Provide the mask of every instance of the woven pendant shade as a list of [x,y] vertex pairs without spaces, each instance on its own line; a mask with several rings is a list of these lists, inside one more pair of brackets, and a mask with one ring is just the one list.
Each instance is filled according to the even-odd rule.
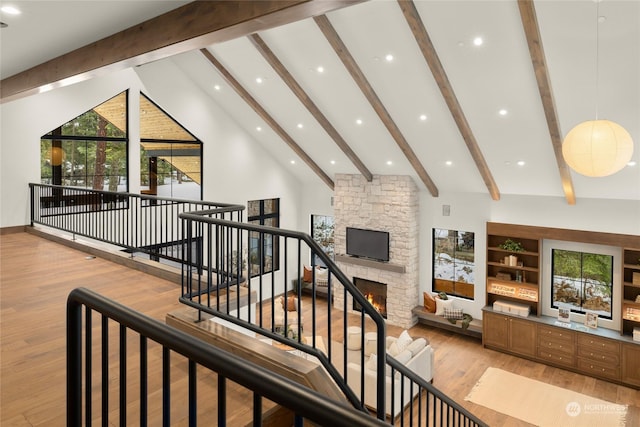
[[630,160],[633,154],[633,142],[629,133],[621,126],[614,122],[607,120],[594,120],[580,123],[567,134],[562,146],[563,157],[568,165],[577,172],[583,175],[591,177],[604,177],[615,173],[623,169]]

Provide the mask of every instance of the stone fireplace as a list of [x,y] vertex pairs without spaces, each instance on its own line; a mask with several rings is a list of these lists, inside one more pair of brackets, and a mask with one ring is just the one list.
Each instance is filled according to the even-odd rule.
[[[358,288],[363,295],[384,318],[387,318],[387,306],[386,302],[387,298],[387,285],[383,283],[377,282],[355,277],[353,280],[354,285]],[[361,312],[362,306],[354,300],[353,303],[353,310]]]
[[[415,324],[417,319],[412,313],[412,309],[419,304],[419,259],[418,255],[419,239],[419,205],[418,188],[410,176],[401,176],[375,175],[370,183],[360,175],[337,174],[335,180],[334,196],[335,242],[336,262],[347,277],[386,284],[387,295],[386,300],[387,323],[403,327],[409,327]],[[389,262],[380,262],[367,259],[346,256],[346,227],[354,227],[389,232]],[[345,307],[342,292],[335,292],[334,297],[334,306],[341,309]],[[353,310],[353,301],[347,301],[347,310]]]

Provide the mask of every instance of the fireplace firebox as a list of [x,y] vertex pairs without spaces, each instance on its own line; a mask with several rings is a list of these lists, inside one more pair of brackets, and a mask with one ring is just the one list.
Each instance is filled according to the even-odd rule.
[[[353,282],[356,287],[376,310],[385,318],[387,318],[387,306],[386,302],[387,298],[387,285],[383,283],[368,280],[360,278],[354,277]],[[358,311],[362,311],[362,306],[354,300],[353,303],[353,310]]]

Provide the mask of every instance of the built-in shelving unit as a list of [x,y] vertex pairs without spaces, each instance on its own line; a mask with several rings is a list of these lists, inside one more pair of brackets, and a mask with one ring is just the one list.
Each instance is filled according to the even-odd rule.
[[623,264],[622,269],[623,291],[622,314],[622,334],[633,335],[633,328],[640,328],[640,249],[634,249],[624,248],[622,251]]
[[[487,223],[487,279],[486,283],[487,305],[492,305],[497,300],[515,302],[529,306],[531,315],[540,315],[539,304],[540,288],[540,239],[529,237],[525,226],[506,225],[495,223]],[[511,250],[501,247],[509,240],[520,244],[522,250]]]

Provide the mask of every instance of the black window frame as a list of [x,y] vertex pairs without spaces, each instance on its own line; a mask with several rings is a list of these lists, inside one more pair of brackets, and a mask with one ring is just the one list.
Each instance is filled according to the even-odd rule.
[[[249,233],[249,273],[250,277],[255,277],[260,275],[279,271],[280,267],[279,240],[279,236],[253,231]],[[247,202],[248,212],[253,212],[249,205],[253,203],[258,203],[257,214],[246,217],[248,223],[278,227],[280,226],[280,198],[266,199],[253,200]],[[257,258],[252,256],[253,247],[252,245],[253,241],[257,241],[258,254]],[[271,212],[266,213],[266,208],[267,202],[272,202],[274,207]],[[269,255],[270,251],[272,255],[271,263],[269,263]]]

